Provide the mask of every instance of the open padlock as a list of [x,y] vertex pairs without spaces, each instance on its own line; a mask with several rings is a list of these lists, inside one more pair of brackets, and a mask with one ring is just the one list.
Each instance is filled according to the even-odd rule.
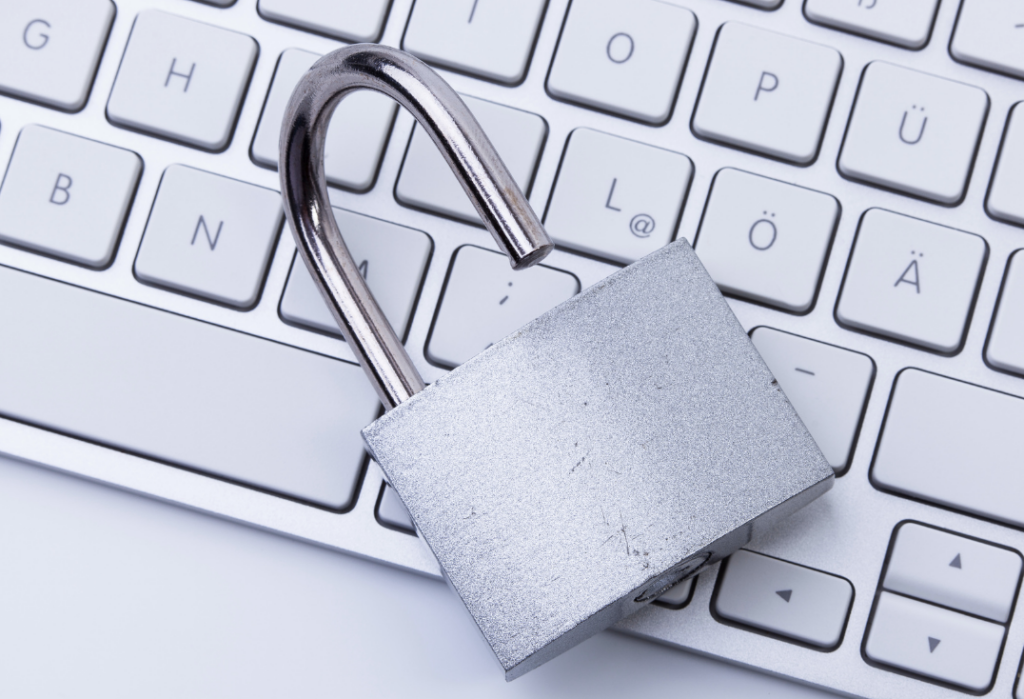
[[832,470],[688,243],[681,239],[614,274],[532,322],[427,387],[371,295],[340,235],[328,201],[323,158],[325,134],[335,106],[350,91],[369,88],[391,96],[410,112],[442,152],[492,235],[517,270],[539,261],[553,248],[546,232],[477,123],[455,92],[424,63],[394,48],[356,44],[320,59],[299,82],[287,108],[280,144],[281,179],[286,211],[301,253],[348,342],[389,411],[362,431],[366,446],[404,502],[419,530],[511,680],[648,604],[674,584],[735,551],[761,531],[831,488]]

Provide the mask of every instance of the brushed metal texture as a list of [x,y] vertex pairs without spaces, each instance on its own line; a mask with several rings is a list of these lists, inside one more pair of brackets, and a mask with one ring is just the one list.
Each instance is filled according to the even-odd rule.
[[830,489],[834,474],[687,241],[678,241],[620,271],[514,333],[384,415],[362,432],[367,446],[405,502],[417,526],[511,680],[641,608],[667,586],[730,554],[762,529]]

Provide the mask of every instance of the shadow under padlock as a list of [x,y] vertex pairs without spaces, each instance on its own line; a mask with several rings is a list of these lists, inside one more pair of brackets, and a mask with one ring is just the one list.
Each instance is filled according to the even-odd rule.
[[375,386],[387,412],[362,432],[366,446],[406,505],[416,525],[502,665],[507,679],[514,679],[646,605],[672,585],[738,549],[762,530],[827,491],[834,473],[686,240],[675,242],[608,277],[505,338],[427,387],[375,302],[345,246],[329,207],[323,164],[324,139],[333,109],[346,94],[363,87],[386,93],[408,110],[440,149],[499,246],[517,270],[538,262],[553,248],[549,237],[471,114],[452,89],[425,64],[398,49],[357,44],[326,55],[299,82],[287,108],[280,144],[285,209],[301,254],[353,351]]

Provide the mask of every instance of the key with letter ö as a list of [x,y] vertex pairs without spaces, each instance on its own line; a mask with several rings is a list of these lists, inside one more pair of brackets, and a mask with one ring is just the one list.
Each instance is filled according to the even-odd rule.
[[277,192],[180,165],[171,165],[164,173],[135,263],[135,274],[140,280],[238,308],[248,308],[256,303],[274,243],[282,221],[280,197]]
[[874,374],[874,362],[866,355],[765,327],[758,327],[751,334],[752,341],[821,450],[837,473],[843,473],[848,466]]
[[670,116],[696,28],[696,18],[689,10],[654,0],[588,0],[573,2],[569,9],[547,82],[547,89],[552,96],[653,124],[665,123]]
[[547,0],[416,0],[402,43],[402,48],[431,63],[508,84],[519,83],[524,77]]
[[[425,233],[333,207],[333,212],[341,230],[345,231],[346,244],[376,300],[399,337],[404,336],[430,255],[432,241]],[[301,257],[296,254],[280,306],[281,317],[286,321],[341,337],[341,333],[322,296]]]
[[[352,93],[339,103],[332,117],[325,144],[325,174],[329,183],[358,191],[365,191],[371,188],[375,179],[398,105],[386,96],[367,90],[360,90]],[[251,152],[253,159],[260,164],[272,167],[278,167],[278,145],[284,113],[288,100],[300,78],[321,55],[295,49],[288,49],[281,54],[253,142]]]
[[65,110],[75,111],[84,107],[115,12],[114,4],[109,0],[17,0],[0,4],[0,91]]
[[731,21],[720,28],[692,123],[693,129],[699,136],[799,164],[808,164],[816,157],[842,66],[842,57],[834,49]]
[[148,132],[207,150],[216,151],[225,148],[230,140],[236,118],[257,54],[256,42],[248,36],[156,10],[147,10],[137,15],[107,106],[107,117],[115,124]]
[[501,254],[468,245],[456,250],[425,352],[430,360],[441,365],[452,367],[459,365],[510,334],[538,316],[579,292],[581,283],[574,275],[541,264],[517,273],[509,267],[508,262]]
[[836,311],[836,317],[843,324],[853,328],[868,331],[944,353],[955,353],[961,345],[987,253],[987,245],[982,237],[878,209],[871,209],[863,215]]
[[[417,126],[413,131],[395,190],[396,199],[401,203],[480,225],[480,218],[451,170],[430,138]],[[466,105],[477,119],[522,191],[528,195],[548,130],[546,122],[538,115],[463,95]]]
[[938,0],[838,0],[807,0],[804,11],[810,21],[912,49],[922,48],[928,42],[938,5]]
[[546,229],[560,244],[580,251],[628,264],[663,246],[673,239],[693,172],[692,162],[685,155],[580,127],[571,133],[545,219]]
[[142,170],[142,161],[136,153],[36,125],[28,125],[21,131],[0,194],[0,240],[65,259],[88,267],[101,268],[110,263]]
[[945,204],[954,205],[963,197],[978,141],[988,108],[988,95],[979,88],[881,62],[872,62],[865,69],[839,160],[839,170],[848,177]]
[[820,648],[831,649],[839,646],[853,596],[853,588],[849,581],[839,577],[745,550],[740,550],[731,556],[720,576],[714,602],[714,612],[724,618]]
[[1005,278],[999,303],[986,350],[986,360],[992,365],[1002,370],[1024,375],[1024,253],[1018,250],[1011,257],[1008,263]]
[[702,222],[695,249],[714,280],[723,291],[795,312],[806,312],[813,306],[826,256],[839,214],[839,203],[830,195],[728,168],[720,171],[716,176]]

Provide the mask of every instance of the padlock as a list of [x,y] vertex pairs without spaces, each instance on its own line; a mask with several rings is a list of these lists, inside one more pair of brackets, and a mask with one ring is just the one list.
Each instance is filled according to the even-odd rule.
[[366,446],[407,507],[416,526],[511,680],[638,610],[672,586],[735,551],[760,532],[830,489],[833,471],[689,245],[683,238],[615,273],[547,313],[426,387],[401,343],[376,304],[345,245],[331,211],[324,172],[324,139],[334,107],[351,91],[368,88],[389,95],[409,111],[441,151],[497,243],[517,270],[538,262],[553,248],[543,227],[477,123],[455,92],[425,64],[398,49],[356,44],[324,56],[302,77],[288,104],[280,142],[281,181],[286,212],[300,252],[352,350],[374,384],[387,412],[361,432]]

